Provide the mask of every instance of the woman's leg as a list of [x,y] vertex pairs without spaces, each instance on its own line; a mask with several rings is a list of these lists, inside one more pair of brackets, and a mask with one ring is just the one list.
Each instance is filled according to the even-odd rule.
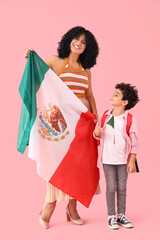
[[47,183],[46,196],[45,203],[41,211],[41,217],[43,221],[49,222],[55,208],[56,204],[56,199],[54,195],[54,192],[53,185],[52,185],[49,183]]
[[80,217],[77,211],[77,200],[75,199],[70,199],[68,205],[68,209],[71,215],[74,220],[80,219]]
[[52,202],[46,203],[45,204],[42,209],[41,212],[41,217],[43,221],[49,222],[52,215],[54,211],[56,205],[56,201]]

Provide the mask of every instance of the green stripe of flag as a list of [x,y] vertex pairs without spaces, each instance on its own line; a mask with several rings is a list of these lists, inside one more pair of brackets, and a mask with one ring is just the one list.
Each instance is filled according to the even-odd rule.
[[36,118],[37,112],[36,98],[36,94],[44,78],[45,73],[47,72],[49,68],[47,64],[33,51],[30,51],[26,66],[21,83],[20,84],[19,90],[21,97],[23,101],[21,116],[20,121],[18,137],[17,149],[22,153],[23,153],[29,140],[30,132]]
[[109,125],[113,127],[114,129],[114,116],[110,117],[112,118],[106,123]]

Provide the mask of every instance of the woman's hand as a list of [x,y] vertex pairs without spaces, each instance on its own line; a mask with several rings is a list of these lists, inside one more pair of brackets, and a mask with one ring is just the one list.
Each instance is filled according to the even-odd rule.
[[32,48],[28,48],[25,53],[24,56],[24,58],[28,58],[30,51],[34,51],[33,50]]
[[97,118],[93,120],[95,124],[98,122],[99,115],[97,113],[93,113],[96,117]]

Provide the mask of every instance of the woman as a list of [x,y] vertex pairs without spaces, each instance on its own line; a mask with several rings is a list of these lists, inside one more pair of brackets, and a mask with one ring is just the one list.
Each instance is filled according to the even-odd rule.
[[[58,56],[54,55],[50,57],[46,60],[47,65],[55,72],[82,102],[91,112],[97,116],[97,111],[94,97],[92,92],[91,81],[91,75],[90,68],[96,64],[96,59],[99,52],[99,48],[96,40],[92,33],[82,27],[75,27],[71,29],[64,35],[59,43],[58,52]],[[75,224],[84,224],[78,213],[76,208],[77,200],[66,194],[49,183],[47,183],[47,191],[46,196],[45,203],[40,213],[40,222],[43,227],[47,229],[49,225],[49,222],[56,205],[56,201],[70,200],[66,208],[67,220],[70,221],[70,220]],[[25,53],[24,57],[27,58],[31,49],[28,49]],[[100,191],[98,185],[96,192],[98,194]]]

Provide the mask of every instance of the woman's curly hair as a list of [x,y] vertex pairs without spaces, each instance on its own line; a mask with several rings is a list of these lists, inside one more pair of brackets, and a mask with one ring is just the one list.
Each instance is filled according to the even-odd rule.
[[122,92],[123,96],[122,100],[128,100],[128,104],[125,106],[125,110],[128,110],[134,107],[140,100],[138,96],[138,90],[134,87],[136,86],[131,86],[131,84],[119,83],[121,84],[117,84],[115,87],[116,89],[120,89]]
[[57,51],[58,51],[58,56],[61,58],[65,58],[69,56],[71,50],[70,49],[70,44],[72,40],[76,37],[78,37],[83,34],[85,34],[86,40],[86,47],[84,52],[80,55],[79,59],[84,69],[90,68],[94,66],[96,63],[96,59],[99,53],[99,47],[97,42],[94,36],[91,32],[80,26],[78,26],[71,29],[65,34],[63,36],[61,40],[58,44],[59,44]]

